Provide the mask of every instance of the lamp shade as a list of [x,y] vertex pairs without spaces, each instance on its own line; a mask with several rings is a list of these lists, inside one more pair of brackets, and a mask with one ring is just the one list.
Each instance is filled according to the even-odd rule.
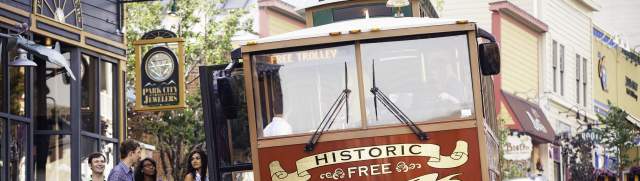
[[410,5],[410,4],[409,0],[388,0],[386,4],[387,7],[402,7]]
[[27,51],[21,48],[17,50],[18,55],[15,59],[15,60],[9,63],[10,66],[21,67],[32,67],[37,66],[37,64],[27,58]]

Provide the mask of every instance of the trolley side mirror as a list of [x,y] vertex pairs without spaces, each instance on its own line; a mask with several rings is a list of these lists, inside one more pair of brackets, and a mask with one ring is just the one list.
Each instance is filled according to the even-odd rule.
[[479,58],[481,69],[483,75],[495,75],[500,73],[500,52],[498,44],[494,42],[489,42],[491,43],[483,43],[479,45]]

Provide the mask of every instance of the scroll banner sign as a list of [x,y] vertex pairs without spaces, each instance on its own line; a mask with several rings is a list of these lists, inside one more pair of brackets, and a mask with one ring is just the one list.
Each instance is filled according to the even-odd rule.
[[[440,146],[436,144],[393,144],[376,146],[352,148],[327,152],[305,157],[296,161],[297,170],[291,172],[283,169],[279,161],[273,161],[269,163],[269,168],[272,181],[305,181],[309,180],[313,177],[308,171],[316,168],[333,165],[361,161],[399,157],[424,157],[424,163],[431,168],[443,169],[447,169],[459,167],[467,163],[469,156],[469,146],[467,142],[459,140],[456,144],[455,148],[450,155],[441,155]],[[394,172],[399,172],[416,169],[424,166],[420,163],[417,164],[411,163],[400,162],[392,165],[390,164],[372,165],[366,170],[372,174],[388,174]],[[338,169],[333,172],[327,173],[319,176],[320,179],[338,180],[341,179],[349,179],[352,174],[362,174],[362,167],[350,167],[344,170]],[[437,173],[431,173],[408,180],[411,181],[457,181],[456,177],[461,173],[446,175],[440,175]]]
[[[159,31],[157,30],[149,35],[142,36],[147,39],[138,40],[133,43],[135,47],[136,69],[136,98],[135,111],[154,111],[180,109],[185,107],[184,62],[184,41],[180,38],[176,38],[174,33],[164,30]],[[143,55],[143,49],[148,49]],[[157,33],[165,33],[160,35]]]

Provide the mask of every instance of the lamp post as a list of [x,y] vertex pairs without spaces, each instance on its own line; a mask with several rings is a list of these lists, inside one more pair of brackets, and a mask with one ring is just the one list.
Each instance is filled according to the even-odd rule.
[[181,18],[178,14],[178,8],[176,0],[173,0],[172,3],[166,12],[168,12],[167,13],[163,19],[163,24],[165,28],[166,29],[171,30],[172,28],[176,28],[177,30],[177,34],[180,35],[180,26]]

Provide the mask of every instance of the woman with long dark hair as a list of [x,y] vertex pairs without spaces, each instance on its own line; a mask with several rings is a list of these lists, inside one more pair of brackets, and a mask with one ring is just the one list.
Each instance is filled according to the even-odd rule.
[[138,163],[135,169],[135,173],[134,175],[135,181],[160,181],[157,176],[157,169],[156,171],[157,166],[156,161],[150,158],[145,158]]
[[203,181],[208,180],[207,173],[207,157],[204,151],[200,150],[193,150],[188,156],[187,168],[184,174],[184,181]]

